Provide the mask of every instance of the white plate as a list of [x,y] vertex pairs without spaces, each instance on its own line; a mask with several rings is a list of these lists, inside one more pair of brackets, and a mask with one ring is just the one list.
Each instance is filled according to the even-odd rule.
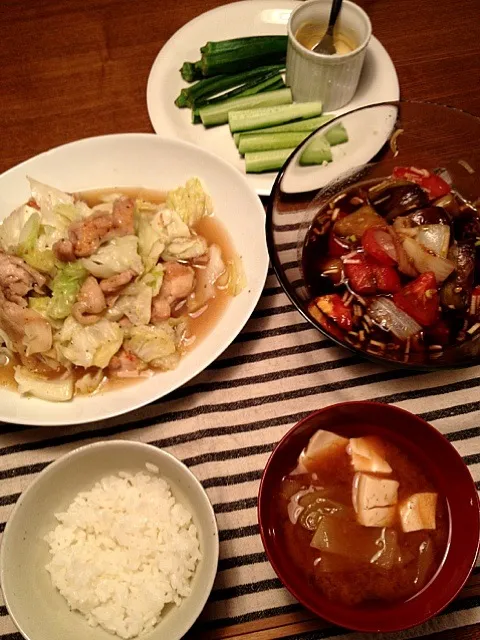
[[238,334],[250,316],[260,296],[265,281],[268,264],[264,227],[265,215],[260,201],[243,176],[225,162],[207,151],[185,142],[162,138],[153,134],[119,134],[86,139],[68,144],[39,155],[11,169],[0,176],[0,220],[7,216],[13,209],[28,199],[30,195],[26,175],[66,191],[77,191],[110,187],[146,187],[151,189],[168,190],[184,183],[189,177],[197,176],[203,180],[213,199],[215,214],[228,230],[236,250],[242,256],[248,284],[247,288],[230,302],[216,326],[197,346],[182,359],[177,369],[160,373],[135,384],[89,397],[78,397],[67,403],[52,403],[22,396],[10,390],[0,387],[0,421],[42,426],[74,424],[104,419],[127,412],[164,396],[194,377],[222,353]]
[[[147,107],[152,125],[157,134],[191,142],[216,154],[245,174],[244,162],[239,156],[227,125],[206,130],[202,125],[191,125],[191,110],[176,108],[174,101],[186,83],[182,80],[179,70],[184,61],[196,61],[199,57],[199,48],[209,40],[219,40],[254,35],[267,35],[286,34],[286,26],[291,11],[302,2],[295,0],[244,0],[215,8],[199,16],[184,26],[172,36],[159,53],[152,67],[147,84]],[[353,100],[343,108],[333,113],[338,114],[372,103],[398,100],[400,95],[397,75],[392,61],[384,47],[376,38],[372,37],[367,53],[359,86]],[[248,174],[247,179],[259,195],[270,195],[276,173],[256,174]]]

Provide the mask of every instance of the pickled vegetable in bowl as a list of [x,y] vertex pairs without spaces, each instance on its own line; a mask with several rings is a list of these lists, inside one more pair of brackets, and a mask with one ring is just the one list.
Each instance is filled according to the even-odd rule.
[[319,210],[305,238],[302,256],[303,275],[311,298],[307,309],[318,323],[353,346],[403,363],[434,362],[443,357],[444,350],[452,347],[460,348],[480,330],[480,274],[477,250],[480,240],[480,214],[475,204],[457,189],[448,173],[424,168],[396,166],[391,175],[357,182],[333,197]]
[[317,430],[298,459],[298,465],[283,478],[278,504],[283,527],[286,551],[314,589],[318,589],[328,598],[349,606],[355,606],[374,601],[401,601],[412,597],[423,588],[434,575],[444,556],[448,539],[449,523],[445,498],[439,494],[433,482],[410,456],[386,439],[373,436],[347,438],[326,430]]
[[[307,142],[302,143],[286,163],[277,178],[267,210],[267,241],[272,266],[283,288],[298,310],[312,326],[338,344],[376,362],[410,369],[425,370],[466,366],[478,361],[480,354],[480,323],[477,319],[480,276],[480,193],[479,188],[480,150],[472,141],[480,139],[480,119],[464,112],[433,104],[405,102],[368,105],[341,115],[349,140],[334,161],[321,169],[302,166],[299,161]],[[322,137],[327,128],[339,124],[337,119],[318,129],[308,143]]]

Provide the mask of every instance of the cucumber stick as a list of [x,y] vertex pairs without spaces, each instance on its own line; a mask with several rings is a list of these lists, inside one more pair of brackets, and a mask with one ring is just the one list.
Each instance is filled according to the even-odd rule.
[[332,154],[331,147],[325,136],[317,136],[309,142],[301,155],[300,154],[299,162],[301,166],[316,165],[332,161]]
[[243,155],[249,152],[262,151],[290,148],[294,148],[304,140],[311,132],[301,132],[279,133],[273,134],[269,133],[241,134],[238,147],[239,153]]
[[285,88],[254,95],[234,98],[201,108],[199,114],[203,124],[208,127],[224,124],[229,121],[229,116],[237,112],[236,110],[245,110],[243,112],[247,112],[252,109],[256,109],[260,107],[273,107],[279,105],[289,105],[292,101],[292,96],[290,88]]
[[326,131],[324,135],[328,142],[333,146],[338,144],[342,144],[348,141],[348,135],[344,125],[340,122],[332,127]]
[[319,102],[307,102],[292,104],[278,103],[270,108],[261,105],[257,108],[249,107],[233,111],[228,114],[228,120],[232,133],[253,130],[286,123],[303,118],[310,118],[321,115],[323,105]]
[[330,114],[326,114],[321,116],[299,120],[300,121],[289,122],[285,124],[276,126],[268,127],[256,131],[259,133],[281,133],[305,131],[311,132],[333,119],[335,116]]
[[269,151],[251,152],[245,154],[245,165],[247,173],[259,173],[269,171],[275,171],[280,169],[294,149],[292,148],[288,148],[286,149],[280,149]]
[[[277,149],[295,147],[313,132],[309,131],[301,131],[272,133],[268,133],[269,129],[263,129],[258,131],[233,134],[235,142],[239,150],[242,155],[247,152],[272,150]],[[343,124],[338,123],[326,132],[324,136],[331,146],[334,146],[348,141],[348,136]]]
[[[245,165],[247,173],[259,173],[269,171],[278,171],[283,165],[295,148],[280,149],[249,152],[245,153]],[[301,166],[314,165],[319,165],[325,162],[332,162],[332,157],[331,148],[327,140],[322,137],[314,139],[306,148],[302,154],[299,161]]]

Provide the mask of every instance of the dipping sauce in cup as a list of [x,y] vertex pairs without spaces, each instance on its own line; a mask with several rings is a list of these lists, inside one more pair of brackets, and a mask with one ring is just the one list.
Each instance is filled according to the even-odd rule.
[[[327,30],[327,23],[307,22],[299,27],[295,34],[297,41],[309,50],[313,50],[317,44],[321,41]],[[334,31],[334,45],[336,49],[336,55],[345,55],[353,51],[357,48],[357,41],[355,33],[339,31],[337,27]]]
[[298,102],[322,101],[325,112],[339,109],[351,100],[357,88],[367,48],[372,32],[371,24],[366,12],[349,0],[344,0],[334,33],[334,41],[338,53],[334,55],[317,54],[312,50],[321,39],[326,30],[331,4],[330,0],[308,0],[292,12],[288,25],[288,42],[286,72],[287,84],[291,87],[294,100]]

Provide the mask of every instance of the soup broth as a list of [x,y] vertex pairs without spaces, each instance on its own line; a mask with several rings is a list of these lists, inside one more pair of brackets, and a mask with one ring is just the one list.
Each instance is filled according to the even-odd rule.
[[[421,590],[434,575],[444,556],[448,539],[449,523],[446,500],[438,495],[432,529],[404,530],[405,511],[402,507],[415,495],[436,495],[436,488],[418,464],[391,442],[383,439],[354,439],[359,441],[364,440],[381,452],[381,458],[391,469],[390,473],[363,473],[369,483],[389,483],[384,486],[398,487],[388,526],[365,526],[359,523],[364,496],[353,498],[357,491],[359,474],[355,470],[347,441],[341,438],[341,447],[332,446],[326,457],[319,451],[317,461],[304,467],[301,456],[299,466],[284,477],[278,499],[278,506],[286,547],[286,552],[314,590],[319,590],[328,598],[350,606],[360,605],[373,601],[396,601],[409,599]],[[379,503],[385,497],[382,493],[373,498]]]

